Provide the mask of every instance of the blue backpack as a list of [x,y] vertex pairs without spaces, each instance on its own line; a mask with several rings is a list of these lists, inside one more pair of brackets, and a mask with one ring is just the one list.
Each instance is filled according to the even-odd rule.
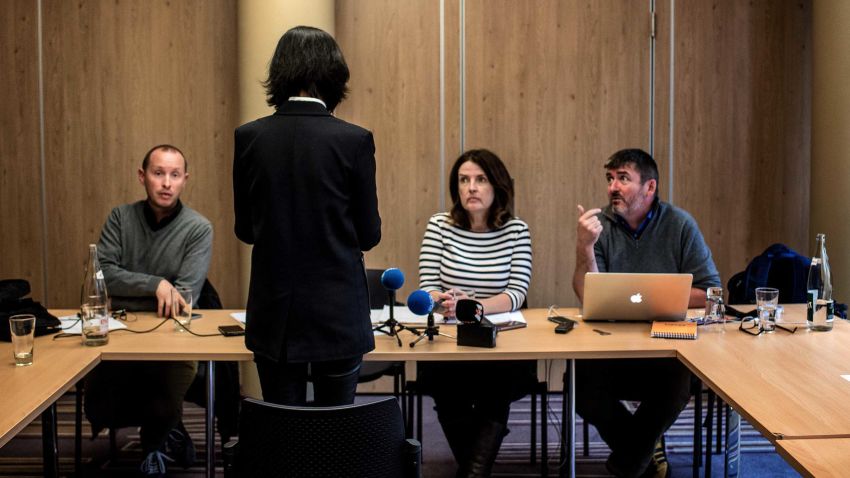
[[802,255],[782,244],[773,244],[749,263],[745,270],[734,275],[728,282],[729,304],[755,304],[755,287],[771,287],[778,288],[780,292],[779,303],[805,303],[808,275],[811,259]]

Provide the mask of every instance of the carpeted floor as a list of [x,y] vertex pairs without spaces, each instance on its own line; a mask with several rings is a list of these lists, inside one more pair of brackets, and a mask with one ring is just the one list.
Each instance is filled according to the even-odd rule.
[[[86,422],[84,428],[82,475],[96,477],[134,477],[141,458],[138,433],[135,428],[119,429],[117,442],[118,450],[113,458],[110,453],[109,441],[105,433],[95,440],[89,440],[90,430]],[[539,476],[541,465],[530,465],[530,400],[526,398],[514,404],[509,425],[511,431],[504,441],[494,472],[494,476],[514,477]],[[36,421],[0,450],[0,476],[41,477],[41,461],[40,422]],[[774,452],[772,446],[747,424],[742,429],[742,475],[747,476],[770,477],[795,477],[799,475]],[[426,478],[454,477],[455,463],[436,420],[432,402],[426,397],[423,407],[423,471]],[[690,405],[667,434],[668,458],[673,467],[673,477],[691,477],[693,409]],[[576,431],[577,449],[577,475],[587,477],[608,476],[603,465],[608,449],[591,428],[588,457],[582,454],[584,438],[580,419]],[[198,462],[188,470],[170,467],[168,476],[181,477],[203,477],[204,420],[202,408],[186,403],[184,423],[194,440],[198,454]],[[73,397],[69,395],[59,400],[60,467],[62,476],[73,476]],[[550,476],[557,476],[561,396],[553,393],[550,397],[549,430]],[[723,476],[723,461],[721,456],[714,456],[712,463],[712,476]],[[357,400],[371,400],[375,397],[365,396]]]

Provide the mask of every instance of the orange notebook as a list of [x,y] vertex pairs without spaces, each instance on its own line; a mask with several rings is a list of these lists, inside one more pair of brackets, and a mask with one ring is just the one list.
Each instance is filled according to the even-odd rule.
[[693,340],[697,338],[697,326],[696,322],[684,321],[677,322],[661,321],[653,321],[651,331],[651,337],[656,338],[683,339],[689,339]]

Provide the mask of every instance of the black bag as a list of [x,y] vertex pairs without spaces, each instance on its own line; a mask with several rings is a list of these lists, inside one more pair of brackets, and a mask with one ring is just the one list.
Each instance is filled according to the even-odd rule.
[[[752,259],[745,270],[736,274],[728,281],[727,286],[729,293],[729,304],[756,304],[755,289],[759,287],[771,287],[778,288],[780,292],[779,303],[803,303],[807,301],[806,292],[808,276],[811,259],[802,255],[782,244],[773,244],[760,255]],[[835,315],[847,319],[848,306],[835,300]],[[756,314],[755,310],[749,311],[739,311],[727,305],[727,314],[739,317]]]
[[35,337],[59,332],[61,328],[61,322],[39,303],[24,297],[30,293],[30,285],[26,280],[18,279],[11,279],[7,280],[0,280],[0,341],[11,342],[9,323],[9,318],[16,315],[29,314],[36,316]]
[[779,303],[805,303],[808,272],[811,260],[782,244],[773,244],[760,255],[752,259],[745,270],[734,275],[728,282],[729,297],[728,304],[755,304],[755,288],[760,287],[774,287],[780,290]]

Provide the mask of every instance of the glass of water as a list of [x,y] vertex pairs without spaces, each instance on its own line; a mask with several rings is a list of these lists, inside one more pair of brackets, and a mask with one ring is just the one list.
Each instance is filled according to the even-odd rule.
[[725,308],[723,298],[723,287],[709,287],[706,291],[706,302],[704,314],[704,319],[705,329],[708,331],[725,332]]
[[761,287],[755,289],[759,325],[762,331],[766,333],[771,333],[775,331],[779,294],[779,290],[775,288]]
[[190,329],[192,317],[193,299],[192,289],[187,287],[175,287],[172,291],[172,316],[177,322],[174,329],[180,332]]
[[35,323],[35,316],[28,314],[23,314],[10,317],[9,322],[14,357],[16,366],[28,366],[33,364],[34,337]]

